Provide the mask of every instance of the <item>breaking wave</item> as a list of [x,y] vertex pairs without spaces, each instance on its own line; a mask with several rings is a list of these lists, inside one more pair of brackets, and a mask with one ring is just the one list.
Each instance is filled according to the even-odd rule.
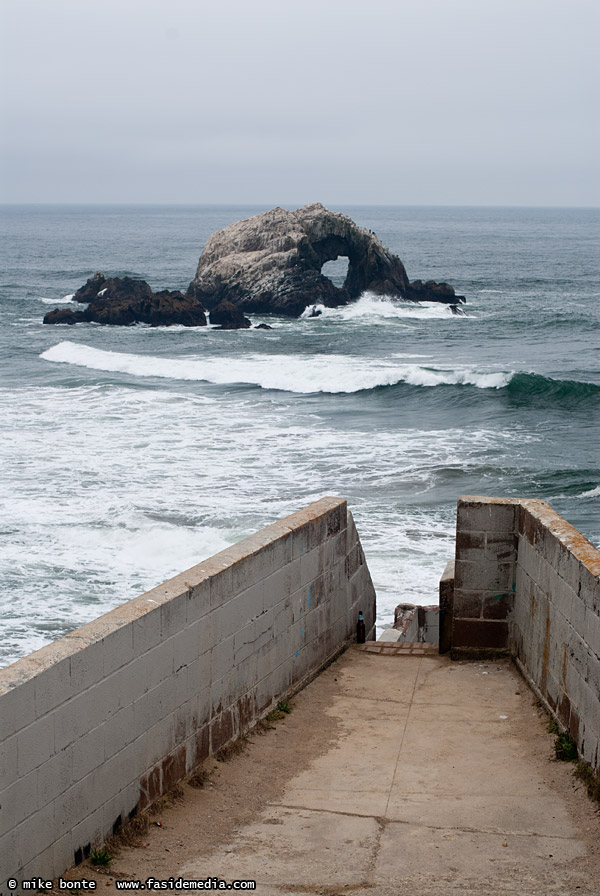
[[45,304],[53,305],[73,303],[75,293],[66,295],[61,298],[51,298],[39,296],[39,300]]
[[238,359],[215,357],[168,358],[108,351],[64,340],[39,356],[48,361],[138,377],[149,377],[173,380],[206,382],[218,385],[238,384],[302,394],[319,393],[352,393],[403,384],[420,387],[451,386],[469,386],[481,389],[505,390],[512,401],[562,403],[571,405],[585,401],[594,403],[600,400],[600,386],[586,382],[552,379],[538,374],[508,371],[484,371],[466,367],[447,368],[405,362],[400,355],[383,361],[346,355],[284,355],[250,354]]
[[314,355],[306,356],[253,354],[238,359],[226,358],[166,358],[106,351],[64,340],[40,355],[45,360],[110,372],[117,372],[140,377],[155,377],[175,380],[202,381],[222,385],[242,384],[258,386],[262,388],[299,393],[351,393],[404,383],[415,386],[469,385],[481,388],[502,388],[509,380],[512,374],[501,372],[483,372],[471,369],[444,369],[402,362],[394,359],[382,361],[344,355],[332,356]]
[[359,299],[346,305],[335,308],[328,308],[321,304],[308,306],[302,314],[301,318],[310,318],[316,315],[325,318],[333,318],[345,321],[351,321],[364,318],[402,319],[418,319],[423,320],[456,318],[449,305],[437,302],[404,302],[383,296],[379,296],[366,291]]

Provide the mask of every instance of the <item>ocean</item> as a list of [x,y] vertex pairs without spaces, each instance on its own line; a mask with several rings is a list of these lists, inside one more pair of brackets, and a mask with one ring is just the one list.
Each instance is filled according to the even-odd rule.
[[[94,273],[145,278],[153,288],[187,289],[209,234],[267,207],[5,206],[1,208],[0,321],[0,665],[6,665],[262,527],[324,495],[345,496],[354,515],[377,592],[379,628],[391,625],[397,603],[435,604],[439,577],[454,551],[456,501],[459,494],[541,497],[599,546],[600,281],[598,243],[600,209],[336,207],[373,232],[403,260],[410,278],[446,280],[468,299],[463,317],[438,304],[413,305],[365,294],[352,305],[297,320],[251,316],[253,323],[268,322],[272,330],[219,331],[212,329],[41,325],[45,311],[70,305],[70,296]],[[325,271],[338,284],[344,280],[344,261],[338,258]]]

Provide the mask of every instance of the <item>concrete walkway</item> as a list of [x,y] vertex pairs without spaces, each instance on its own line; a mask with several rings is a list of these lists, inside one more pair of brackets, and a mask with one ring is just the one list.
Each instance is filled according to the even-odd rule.
[[[530,692],[510,662],[457,664],[436,655],[416,656],[362,651],[355,646],[295,698],[295,710],[283,724],[287,729],[274,750],[265,745],[272,735],[255,739],[249,753],[226,765],[246,762],[248,800],[258,784],[265,764],[293,763],[294,743],[317,727],[327,736],[311,760],[291,769],[276,798],[268,794],[253,818],[244,818],[223,842],[204,843],[199,829],[186,822],[190,842],[180,839],[184,852],[170,866],[172,874],[193,880],[215,875],[226,880],[257,880],[257,892],[266,896],[294,894],[415,894],[495,896],[499,894],[597,896],[600,892],[600,817],[582,789],[575,790],[570,766],[552,760],[552,739]],[[132,871],[132,851],[114,866],[124,876]],[[158,831],[149,848],[163,849]],[[145,871],[157,866],[146,852]],[[235,796],[239,806],[244,800],[243,787]],[[164,824],[173,826],[179,809]]]

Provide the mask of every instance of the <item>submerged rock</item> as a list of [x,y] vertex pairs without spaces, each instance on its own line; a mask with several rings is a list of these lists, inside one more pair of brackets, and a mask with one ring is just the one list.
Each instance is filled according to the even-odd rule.
[[98,273],[74,294],[74,302],[89,303],[85,310],[57,309],[46,314],[43,320],[44,324],[72,324],[80,322],[92,322],[114,325],[128,325],[136,323],[144,323],[154,326],[182,325],[187,326],[206,326],[207,322],[204,307],[198,299],[175,291],[164,290],[154,293],[147,282],[128,277],[107,279],[104,274]]
[[[384,246],[374,233],[355,224],[349,217],[329,210],[318,202],[293,211],[277,208],[231,225],[212,235],[207,242],[200,258],[195,278],[188,288],[188,295],[198,299],[210,310],[226,299],[246,312],[272,313],[299,316],[308,305],[322,304],[330,308],[346,304],[366,291],[412,301],[434,301],[455,305],[465,299],[456,295],[450,284],[416,281],[410,284],[402,261]],[[337,287],[320,271],[324,263],[346,255],[349,260],[347,276],[342,287]]]
[[239,307],[228,301],[222,301],[219,305],[210,312],[210,323],[217,326],[218,329],[228,330],[239,329],[246,329],[251,327],[251,323],[249,319],[244,316],[243,312]]

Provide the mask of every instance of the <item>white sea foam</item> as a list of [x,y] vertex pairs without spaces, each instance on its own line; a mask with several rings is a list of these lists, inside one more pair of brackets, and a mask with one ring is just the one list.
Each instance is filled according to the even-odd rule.
[[388,319],[406,320],[413,319],[424,320],[457,318],[453,315],[449,305],[437,302],[404,302],[385,296],[379,296],[366,291],[359,299],[347,305],[336,308],[328,308],[321,304],[308,306],[302,314],[301,318],[310,318],[314,316],[314,311],[319,312],[319,317],[349,321],[364,319]]
[[107,351],[65,340],[40,354],[45,360],[110,372],[118,372],[139,377],[153,377],[184,381],[202,381],[217,384],[247,384],[269,389],[305,394],[321,392],[335,394],[356,392],[405,382],[412,385],[430,387],[441,385],[471,385],[480,388],[503,388],[510,380],[512,373],[479,371],[471,368],[458,368],[447,369],[404,363],[395,359],[383,360],[341,355],[315,356],[248,354],[240,358],[226,357],[167,358]]
[[73,303],[74,295],[76,294],[69,294],[59,298],[51,298],[39,296],[39,300],[44,303],[52,305]]
[[311,404],[305,409],[292,402],[273,402],[238,393],[207,396],[177,388],[130,388],[98,383],[72,388],[44,387],[15,394],[11,389],[0,390],[0,411],[7,421],[0,445],[0,468],[11,483],[11,497],[3,505],[0,586],[19,596],[0,657],[13,659],[97,616],[231,543],[327,494],[344,494],[352,508],[378,593],[378,619],[389,623],[395,605],[403,600],[419,604],[435,602],[440,556],[451,556],[455,523],[453,505],[433,510],[413,500],[426,495],[453,469],[467,469],[484,458],[494,466],[505,456],[507,438],[520,447],[521,435],[482,429],[404,429],[400,440],[396,431],[380,431],[374,440],[368,419],[362,428],[340,429],[323,421]]
[[577,496],[579,498],[600,497],[600,486],[595,487],[595,488],[588,491],[584,492]]

